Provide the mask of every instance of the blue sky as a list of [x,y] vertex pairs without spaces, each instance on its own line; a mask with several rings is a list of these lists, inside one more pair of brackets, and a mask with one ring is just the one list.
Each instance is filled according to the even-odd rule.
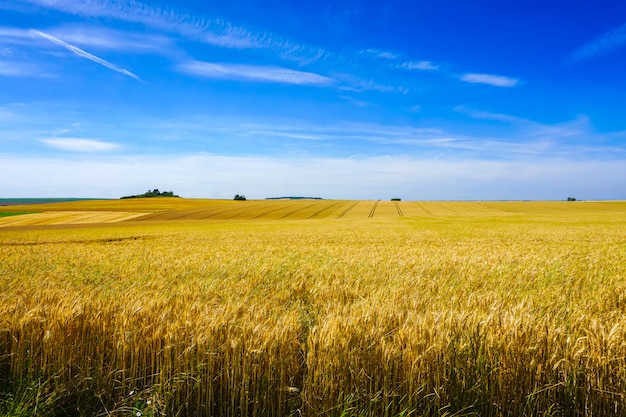
[[157,188],[189,197],[230,198],[237,193],[254,199],[288,194],[351,199],[566,199],[626,199],[626,4],[622,0],[570,1],[422,0],[371,1],[283,0],[247,1],[0,0],[0,197],[117,197]]

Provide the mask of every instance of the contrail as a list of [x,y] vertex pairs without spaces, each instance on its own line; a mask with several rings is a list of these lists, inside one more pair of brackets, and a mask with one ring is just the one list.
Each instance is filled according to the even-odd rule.
[[83,58],[90,60],[110,69],[119,73],[126,75],[139,81],[142,81],[137,75],[125,69],[119,67],[105,60],[91,54],[77,47],[67,43],[53,36],[43,32],[37,30],[31,29],[31,32],[69,50],[75,54]]

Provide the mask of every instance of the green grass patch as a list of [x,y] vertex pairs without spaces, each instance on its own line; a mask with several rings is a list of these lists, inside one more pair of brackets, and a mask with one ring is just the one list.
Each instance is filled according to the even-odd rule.
[[0,212],[0,217],[4,217],[21,215],[26,214],[32,214],[35,212]]

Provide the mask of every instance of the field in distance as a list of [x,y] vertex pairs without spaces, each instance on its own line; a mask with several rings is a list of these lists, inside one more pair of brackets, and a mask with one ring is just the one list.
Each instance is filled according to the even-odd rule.
[[579,416],[626,415],[626,202],[411,202],[319,200],[238,201],[153,198],[0,207],[0,224],[0,318],[0,416],[306,416],[492,416]]
[[34,226],[141,221],[232,220],[255,220],[358,219],[429,218],[450,216],[491,217],[534,215],[542,217],[568,217],[572,214],[584,218],[618,218],[624,214],[626,203],[622,202],[408,202],[382,201],[320,200],[258,200],[240,201],[172,198],[149,198],[121,200],[90,200],[48,204],[0,206],[0,227]]

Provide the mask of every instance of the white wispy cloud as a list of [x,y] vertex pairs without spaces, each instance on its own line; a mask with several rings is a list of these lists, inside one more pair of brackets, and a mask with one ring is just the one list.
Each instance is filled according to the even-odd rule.
[[40,7],[54,10],[77,16],[96,18],[101,17],[156,26],[172,30],[183,30],[187,32],[202,31],[207,27],[207,23],[188,15],[177,13],[164,9],[152,7],[133,0],[24,0],[24,2]]
[[412,113],[416,113],[421,111],[421,105],[414,105],[410,107],[409,106],[408,111]]
[[530,122],[530,121],[516,116],[505,114],[489,112],[475,109],[460,105],[455,107],[454,111],[464,114],[468,116],[476,119],[491,120],[510,123],[515,123]]
[[[557,123],[548,124],[533,120],[512,115],[480,110],[464,106],[456,106],[454,110],[475,119],[500,122],[505,123],[516,129],[508,134],[510,138],[521,143],[526,143],[530,141],[543,144],[552,143],[556,144],[560,143],[563,151],[568,151],[568,146],[562,141],[569,141],[571,145],[575,145],[581,153],[586,151],[595,153],[602,149],[602,147],[593,149],[585,144],[606,140],[602,136],[595,132],[591,124],[589,117],[582,115],[577,116],[575,119]],[[583,147],[588,150],[583,151]]]
[[386,93],[396,93],[405,94],[409,92],[409,89],[403,86],[395,86],[386,84],[382,84],[375,80],[371,79],[363,79],[349,73],[342,73],[334,73],[333,78],[341,82],[340,89],[348,91],[360,92],[365,91],[376,91]]
[[10,121],[10,120],[15,118],[16,116],[14,112],[5,107],[0,107],[0,122],[5,122]]
[[366,101],[360,100],[359,100],[349,96],[345,95],[338,96],[338,97],[351,103],[359,107],[368,107],[372,105],[373,104]]
[[0,26],[0,42],[6,45],[26,45],[32,42],[32,39],[35,37],[33,33],[26,29],[7,27]]
[[[391,154],[406,155],[461,157],[471,156],[484,159],[557,158],[626,158],[626,148],[623,144],[624,132],[598,132],[593,126],[589,118],[583,116],[557,123],[547,123],[512,115],[467,107],[456,107],[456,111],[476,120],[464,120],[448,125],[418,121],[415,125],[338,121],[321,124],[303,119],[261,118],[243,116],[233,117],[214,115],[209,117],[200,115],[169,119],[159,119],[131,117],[124,123],[93,122],[92,115],[83,114],[79,119],[65,111],[50,112],[49,106],[4,106],[7,114],[0,126],[0,141],[30,154],[41,149],[30,145],[33,137],[49,139],[106,138],[106,143],[127,144],[134,149],[151,149],[157,153],[173,144],[182,151],[191,152],[222,148],[225,143],[231,144],[230,152],[246,154],[278,155],[292,152],[334,156]],[[55,143],[66,146],[68,142]],[[69,142],[76,146],[80,142]]]
[[58,39],[63,39],[66,43],[98,49],[128,51],[135,53],[157,53],[161,54],[173,48],[173,42],[168,38],[164,36],[150,35],[119,31],[111,29],[91,25],[74,25],[57,27],[46,31],[52,36]]
[[343,142],[356,140],[387,144],[404,140],[408,138],[427,141],[447,134],[440,129],[403,127],[364,123],[346,123],[338,125],[326,125],[322,126],[305,123],[293,123],[287,124],[280,121],[275,121],[270,124],[264,123],[255,123],[231,121],[227,123],[236,127],[230,127],[230,133],[242,136],[248,136],[270,138],[300,138],[308,140],[325,141],[339,141]]
[[228,133],[223,129],[211,135],[232,135],[233,141],[237,137],[263,138],[267,142],[277,141],[281,138],[326,141],[324,148],[332,153],[347,146],[374,154],[383,149],[387,152],[416,154],[436,156],[442,154],[450,156],[464,156],[473,155],[478,158],[515,160],[529,158],[622,158],[626,157],[626,148],[615,140],[621,133],[603,134],[595,131],[586,117],[581,116],[573,120],[551,124],[543,123],[511,115],[493,113],[466,108],[459,111],[482,121],[474,131],[468,131],[466,123],[462,130],[440,127],[419,127],[358,123],[345,123],[326,126],[318,126],[305,123],[297,124],[286,124],[276,121],[269,124],[252,124],[241,122],[231,122]]
[[121,149],[121,146],[115,143],[98,140],[81,138],[50,138],[48,139],[41,139],[40,141],[45,144],[63,151],[87,153],[106,152],[113,151]]
[[76,55],[99,64],[107,68],[140,81],[140,78],[135,74],[127,70],[117,66],[103,59],[89,53],[77,47],[67,43],[49,34],[33,29],[31,32],[54,43],[70,51]]
[[45,72],[35,65],[30,63],[16,62],[14,61],[0,60],[0,76],[19,77],[46,77],[50,75]]
[[174,9],[155,7],[132,0],[24,0],[29,3],[42,7],[84,17],[107,18],[128,22],[139,23],[155,29],[176,34],[213,45],[228,48],[263,48],[272,50],[283,58],[305,63],[309,63],[320,58],[325,52],[320,53],[320,49],[294,43],[273,33],[235,25],[225,20],[204,16],[199,16],[181,12]]
[[399,59],[399,55],[396,53],[382,50],[374,49],[367,49],[362,51],[361,50],[361,54],[365,54],[373,56],[380,58],[391,60],[395,60]]
[[463,106],[457,106],[454,110],[475,119],[505,123],[507,127],[506,133],[501,138],[483,139],[479,137],[461,141],[454,146],[459,144],[468,149],[474,149],[478,151],[504,154],[526,153],[546,156],[575,157],[622,157],[626,156],[626,147],[620,144],[623,132],[602,133],[595,131],[588,116],[579,115],[575,119],[557,123],[546,123],[511,115],[473,109]]
[[399,66],[402,68],[410,70],[417,70],[432,71],[439,70],[440,68],[441,67],[429,61],[420,61],[416,62],[406,62]]
[[332,79],[322,75],[314,73],[273,66],[246,65],[240,64],[203,62],[199,61],[188,61],[181,64],[177,67],[179,71],[189,74],[208,78],[221,79],[244,80],[251,81],[303,85],[328,85],[333,83]]
[[463,74],[460,78],[463,82],[485,84],[500,87],[513,87],[519,84],[519,79],[504,76],[487,74],[467,73],[468,74]]
[[261,48],[263,45],[246,31],[239,29],[230,28],[220,33],[209,32],[204,34],[199,38],[202,42],[213,45],[228,48],[242,49],[253,48]]
[[626,24],[609,31],[595,39],[592,40],[581,47],[572,54],[569,60],[572,61],[579,61],[591,58],[595,56],[605,54],[626,46]]
[[[193,119],[193,123],[156,124],[153,128],[163,133],[173,132],[199,142],[208,137],[220,138],[231,143],[245,143],[249,138],[275,145],[270,152],[281,153],[279,146],[294,146],[288,149],[303,149],[315,153],[319,151],[333,155],[346,155],[352,152],[376,154],[382,151],[398,154],[414,154],[436,156],[444,153],[447,157],[472,155],[485,159],[502,159],[513,160],[530,157],[541,158],[555,157],[586,158],[626,157],[626,147],[620,146],[615,134],[607,135],[596,132],[585,117],[560,123],[547,124],[510,115],[493,113],[467,108],[459,111],[474,119],[479,119],[481,123],[469,124],[465,121],[460,128],[429,126],[418,127],[367,123],[336,123],[322,126],[304,122],[277,120],[263,122],[237,118],[219,121],[204,119]],[[298,144],[297,139],[318,143],[313,146]],[[254,151],[264,153],[263,148]]]

